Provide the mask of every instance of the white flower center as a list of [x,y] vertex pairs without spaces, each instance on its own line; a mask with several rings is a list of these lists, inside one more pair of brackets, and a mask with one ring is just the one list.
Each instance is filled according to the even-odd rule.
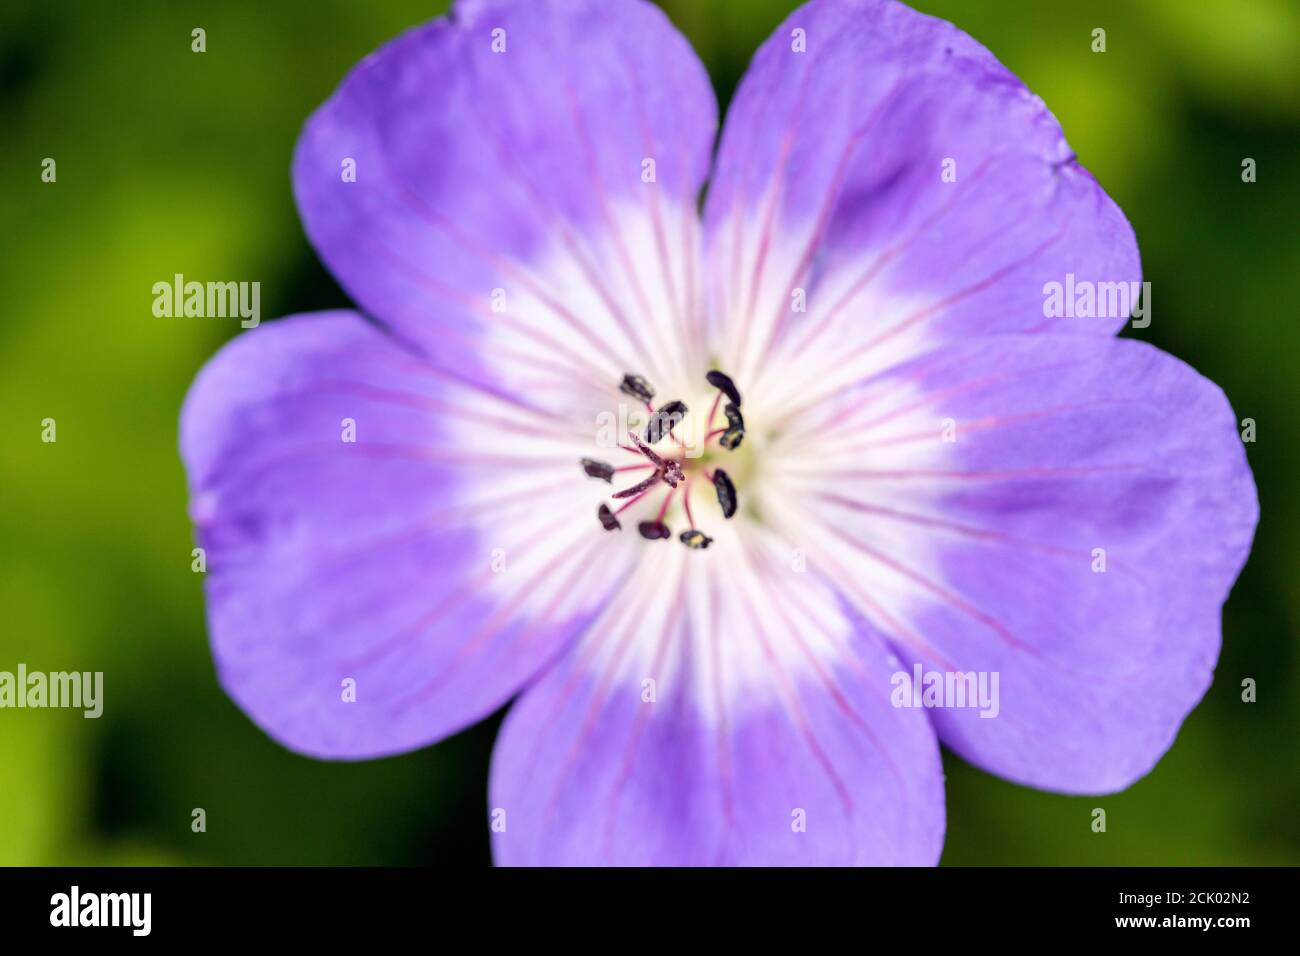
[[[804,326],[792,345],[765,348],[786,289],[769,289],[769,274],[791,275],[799,246],[775,243],[757,297],[750,322],[726,306],[748,300],[737,292],[716,302],[705,293],[704,263],[692,209],[663,214],[663,222],[686,224],[660,244],[652,221],[634,211],[617,216],[619,243],[587,237],[574,249],[559,243],[512,277],[494,304],[481,350],[503,397],[466,389],[462,414],[448,420],[448,444],[458,450],[460,485],[449,493],[481,532],[467,558],[484,563],[479,585],[492,603],[526,619],[516,640],[523,645],[545,629],[577,621],[583,628],[577,651],[592,677],[608,688],[632,686],[638,702],[648,679],[663,690],[685,680],[703,712],[718,718],[852,663],[850,650],[856,625],[845,613],[846,600],[882,627],[903,620],[917,585],[885,560],[928,571],[932,560],[905,523],[875,520],[875,510],[923,507],[923,483],[896,476],[941,461],[937,414],[902,381],[875,384],[871,378],[917,344],[899,337],[861,354],[822,328],[824,316],[846,297],[829,279],[807,312],[786,320]],[[705,377],[717,368],[734,377],[745,434],[730,450],[722,446],[728,397]],[[905,298],[854,299],[854,314],[884,328],[913,309]],[[667,434],[646,442],[650,417],[677,401],[687,409]],[[649,404],[619,386],[624,375],[642,375],[653,392]],[[728,518],[716,491],[719,471],[735,486],[735,511]],[[893,441],[894,435],[932,427],[935,441]],[[663,525],[670,533],[647,540],[641,525]],[[869,496],[872,512],[846,507]],[[613,495],[654,478],[632,496]],[[647,457],[629,431],[661,460]]]

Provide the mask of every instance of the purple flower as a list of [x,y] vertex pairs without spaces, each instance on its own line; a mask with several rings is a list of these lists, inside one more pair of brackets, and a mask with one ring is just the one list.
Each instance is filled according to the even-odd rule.
[[1017,783],[1071,794],[1118,791],[1152,769],[1210,683],[1219,648],[1221,605],[1246,558],[1258,512],[1254,486],[1226,397],[1183,363],[1138,341],[1117,339],[1141,281],[1137,245],[1123,214],[1075,159],[1049,110],[980,45],[947,23],[878,0],[817,0],[797,10],[755,55],[713,153],[718,111],[703,67],[660,11],[640,0],[463,0],[451,16],[409,32],[361,62],[305,126],[292,167],[296,196],[310,240],[361,309],[291,317],[239,336],[201,372],[183,408],[181,441],[200,541],[208,551],[208,623],[222,686],[262,729],[291,749],[323,758],[362,759],[423,747],[483,718],[517,695],[497,742],[489,790],[494,853],[501,864],[936,863],[945,831],[940,745]]

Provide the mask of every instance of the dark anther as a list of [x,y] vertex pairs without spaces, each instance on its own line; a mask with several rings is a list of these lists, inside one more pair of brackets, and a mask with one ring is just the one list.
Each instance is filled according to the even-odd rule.
[[741,404],[741,396],[733,380],[723,372],[716,370],[710,370],[705,377],[709,384],[723,392],[730,402],[737,407]]
[[614,474],[614,467],[610,464],[587,458],[583,458],[581,462],[585,473],[590,477],[602,479],[608,483],[612,483],[612,479]]
[[672,536],[668,527],[661,522],[655,521],[644,521],[639,524],[638,528],[641,536],[649,540],[667,539]]
[[664,405],[651,416],[646,432],[646,443],[653,445],[671,433],[674,427],[682,421],[688,410],[686,405],[680,401],[673,401]]
[[621,529],[621,525],[619,521],[606,504],[602,503],[598,510],[598,517],[604,530],[609,531]]
[[719,439],[719,444],[725,449],[730,451],[739,446],[745,435],[745,429],[743,417],[738,407],[734,404],[728,403],[723,409],[730,426]]
[[653,399],[655,393],[649,383],[641,376],[627,374],[623,377],[620,387],[620,391],[643,402],[648,403]]
[[681,532],[679,540],[689,548],[697,550],[706,549],[711,544],[713,539],[708,537],[703,532],[694,529]]
[[713,473],[713,481],[719,504],[725,518],[729,519],[735,514],[737,507],[737,496],[735,486],[724,470],[716,469]]

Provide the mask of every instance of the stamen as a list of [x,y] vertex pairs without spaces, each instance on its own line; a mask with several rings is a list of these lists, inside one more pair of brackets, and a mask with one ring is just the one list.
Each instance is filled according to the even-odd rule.
[[659,511],[657,515],[656,521],[662,523],[676,491],[670,491],[665,497],[661,504]]
[[713,472],[712,479],[717,496],[724,518],[730,519],[735,513],[737,509],[737,496],[734,484],[724,470],[717,469]]
[[646,430],[646,443],[653,445],[672,432],[673,428],[683,420],[687,413],[688,409],[684,402],[674,400],[664,405],[652,415]]
[[598,512],[598,517],[603,528],[607,531],[617,530],[621,529],[621,524],[610,510],[606,504],[602,503],[599,507]]
[[[717,411],[724,396],[720,391],[715,397],[710,409],[707,419],[706,428],[712,429],[716,416]],[[708,439],[706,436],[706,444]]]
[[581,463],[585,473],[590,477],[602,479],[608,483],[612,483],[612,479],[616,469],[611,465],[600,461],[587,458],[582,458]]
[[705,377],[709,384],[723,392],[731,403],[736,406],[741,405],[741,396],[733,380],[726,374],[718,370],[710,370]]
[[651,402],[654,396],[654,390],[643,376],[625,374],[619,387],[623,393],[647,403]]
[[[689,498],[691,487],[684,458],[657,454],[651,446],[670,436],[677,445],[685,447],[672,430],[686,418],[689,409],[683,401],[670,401],[657,410],[653,407],[654,390],[643,376],[625,374],[619,387],[621,392],[643,403],[650,415],[643,439],[629,430],[630,445],[620,444],[622,451],[643,457],[647,463],[616,467],[598,459],[584,458],[580,461],[586,475],[612,483],[615,473],[651,469],[652,473],[631,487],[613,493],[612,497],[622,502],[615,510],[603,502],[598,509],[598,518],[605,531],[622,530],[618,515],[652,495],[661,480],[671,489],[664,495],[655,519],[638,522],[638,533],[647,540],[666,540],[674,535],[664,521],[679,485],[683,485],[683,507],[689,528],[677,535],[683,545],[692,550],[706,550],[715,540],[696,527]],[[739,446],[745,436],[745,421],[740,409],[741,395],[731,377],[716,369],[706,373],[707,382],[719,391],[712,403],[705,429],[705,444],[717,436],[720,446],[729,451]],[[739,508],[735,485],[724,470],[703,468],[702,474],[713,486],[724,518],[731,519]],[[726,428],[714,428],[714,418],[725,397]]]
[[671,537],[671,533],[667,526],[660,521],[643,521],[638,525],[638,529],[643,538],[650,540],[666,539]]
[[729,403],[724,409],[729,425],[719,440],[719,444],[729,452],[739,446],[745,435],[745,427],[743,417],[739,409],[735,404]]
[[684,531],[679,535],[679,540],[689,548],[697,550],[702,550],[707,548],[711,544],[713,539],[708,537],[702,532],[695,529]]

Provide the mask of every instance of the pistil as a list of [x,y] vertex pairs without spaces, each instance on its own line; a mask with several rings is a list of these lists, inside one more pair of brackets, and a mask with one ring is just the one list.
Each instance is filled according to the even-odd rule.
[[[594,459],[581,459],[584,473],[611,484],[615,473],[651,469],[650,474],[630,487],[614,492],[611,498],[624,501],[615,511],[602,502],[597,516],[606,531],[622,528],[617,516],[649,496],[661,482],[669,486],[655,519],[639,522],[637,531],[648,540],[662,540],[673,535],[664,521],[679,485],[684,483],[682,501],[689,528],[679,534],[679,540],[691,550],[705,550],[714,540],[696,527],[689,500],[690,487],[684,443],[672,431],[689,413],[686,404],[678,399],[668,402],[656,410],[653,404],[654,389],[644,377],[627,373],[618,387],[621,392],[644,403],[649,417],[644,439],[633,432],[627,432],[630,444],[619,444],[620,450],[645,458],[645,463],[617,467]],[[704,442],[706,448],[715,438],[722,449],[730,452],[740,445],[745,433],[744,417],[740,411],[741,395],[731,377],[718,370],[712,370],[705,375],[708,383],[718,390],[706,423]],[[738,500],[734,484],[725,471],[702,469],[705,477],[712,483],[724,518],[731,519],[737,510]],[[650,446],[670,436],[682,455],[661,455]],[[727,420],[727,427],[713,428],[720,405]]]

